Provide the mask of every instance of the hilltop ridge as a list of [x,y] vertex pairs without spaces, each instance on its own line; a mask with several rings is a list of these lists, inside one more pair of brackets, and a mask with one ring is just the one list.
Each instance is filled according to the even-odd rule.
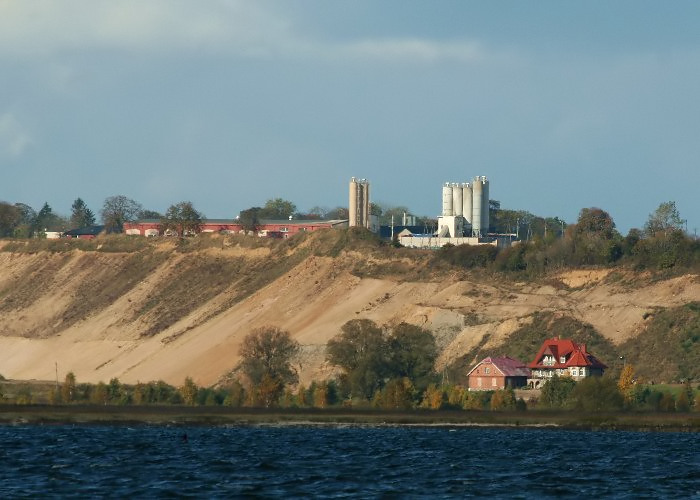
[[[571,269],[529,281],[516,276],[460,269],[436,260],[434,252],[393,248],[363,231],[352,230],[323,231],[286,240],[270,240],[241,236],[202,236],[189,240],[130,238],[123,236],[102,237],[90,242],[0,241],[0,312],[4,320],[0,328],[0,373],[8,378],[51,380],[72,370],[80,381],[95,382],[118,378],[125,384],[158,379],[178,385],[189,375],[200,385],[211,385],[227,376],[237,363],[239,343],[253,328],[272,324],[288,331],[303,345],[299,380],[304,383],[333,376],[334,369],[325,363],[325,345],[348,319],[369,318],[382,325],[404,321],[424,327],[435,335],[440,351],[437,370],[455,369],[488,352],[506,352],[530,326],[537,325],[538,335],[555,336],[558,318],[570,319],[609,343],[610,352],[595,352],[604,361],[613,366],[620,350],[641,364],[649,363],[633,341],[647,335],[654,319],[664,311],[694,303],[700,296],[700,280],[696,273],[664,277],[613,268]],[[669,360],[649,377],[672,379],[683,376],[677,360]],[[688,355],[691,360],[700,344],[690,340]]]

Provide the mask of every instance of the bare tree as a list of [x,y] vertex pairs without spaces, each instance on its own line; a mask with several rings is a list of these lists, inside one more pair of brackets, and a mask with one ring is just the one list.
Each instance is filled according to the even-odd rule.
[[105,199],[101,212],[101,216],[103,223],[106,227],[107,232],[123,232],[123,223],[136,220],[142,210],[142,206],[137,202],[122,195],[116,195]]

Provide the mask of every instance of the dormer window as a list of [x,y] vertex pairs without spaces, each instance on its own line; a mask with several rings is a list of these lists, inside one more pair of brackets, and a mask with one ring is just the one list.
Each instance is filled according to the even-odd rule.
[[566,357],[564,356],[560,356],[560,363],[562,364],[566,363]]

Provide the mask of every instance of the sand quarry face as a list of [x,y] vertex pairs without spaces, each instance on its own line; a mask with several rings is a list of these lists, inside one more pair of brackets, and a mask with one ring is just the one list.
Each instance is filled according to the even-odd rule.
[[[195,284],[183,293],[193,296],[185,313],[174,300],[150,309],[144,307],[159,291],[172,285],[174,273],[188,259],[203,258],[202,254],[171,255],[117,290],[110,290],[109,281],[131,271],[125,255],[75,251],[65,254],[0,252],[0,374],[10,379],[54,380],[72,370],[79,382],[108,381],[115,377],[126,383],[160,380],[179,386],[187,375],[203,386],[215,384],[237,365],[239,344],[253,328],[272,324],[288,331],[303,346],[299,365],[300,381],[305,384],[333,376],[333,368],[325,363],[325,343],[339,332],[345,321],[366,317],[382,325],[405,321],[431,330],[440,348],[438,370],[466,352],[489,334],[488,345],[499,345],[514,331],[531,320],[536,311],[558,311],[593,325],[602,334],[617,344],[637,334],[643,329],[645,312],[686,303],[700,298],[700,282],[694,274],[632,287],[608,279],[609,270],[571,271],[549,279],[546,284],[476,281],[447,277],[432,281],[401,281],[397,278],[360,278],[350,273],[349,255],[338,257],[307,257],[272,281],[241,300],[234,300],[240,291],[242,275],[235,273],[223,280],[216,278],[216,294]],[[206,257],[221,265],[229,259],[245,259],[264,268],[269,252],[264,249],[223,248],[219,250],[208,249]],[[153,325],[170,313],[176,320],[153,334]],[[79,306],[103,295],[103,300],[79,315]]]

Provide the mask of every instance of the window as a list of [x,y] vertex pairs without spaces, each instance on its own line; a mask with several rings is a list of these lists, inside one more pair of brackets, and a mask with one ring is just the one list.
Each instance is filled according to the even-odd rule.
[[560,356],[560,363],[562,363],[562,364],[566,362],[566,360],[565,356]]
[[477,379],[477,384],[480,388],[482,385],[482,379],[483,378],[479,377]]
[[484,372],[484,373],[488,375],[490,373],[490,369],[489,367],[485,367]]
[[493,387],[497,387],[497,380],[494,376],[494,378],[492,378],[492,385]]
[[572,371],[572,375],[574,376],[578,376],[578,371],[575,367]]
[[289,231],[288,227],[281,227],[280,230],[280,232],[287,232]]

